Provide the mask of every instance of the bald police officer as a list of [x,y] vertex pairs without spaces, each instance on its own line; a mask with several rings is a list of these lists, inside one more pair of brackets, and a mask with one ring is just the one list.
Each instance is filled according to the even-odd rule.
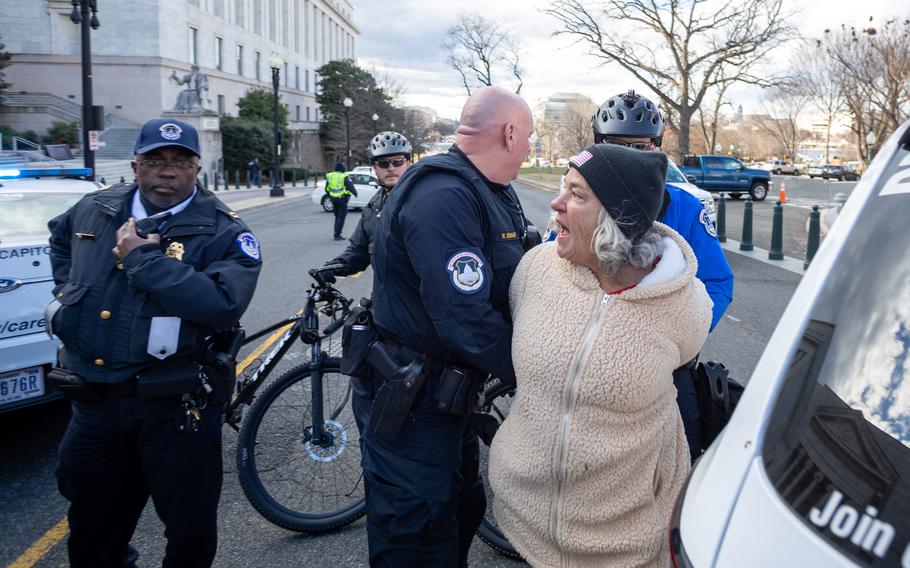
[[261,266],[259,242],[234,212],[196,182],[200,156],[198,134],[192,125],[171,118],[147,121],[136,141],[132,166],[138,180],[133,184],[120,184],[89,195],[49,223],[56,311],[50,319],[53,331],[64,342],[54,379],[71,398],[73,415],[59,450],[58,481],[60,491],[70,502],[68,552],[73,568],[123,566],[127,561],[128,542],[150,495],[164,526],[167,545],[163,566],[211,566],[216,550],[216,518],[222,480],[221,435],[223,404],[228,396],[224,378],[203,364],[209,338],[236,325],[252,298]]

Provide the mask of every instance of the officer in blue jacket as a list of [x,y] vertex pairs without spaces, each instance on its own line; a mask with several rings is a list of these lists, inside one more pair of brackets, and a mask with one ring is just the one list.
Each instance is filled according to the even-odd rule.
[[[713,303],[711,329],[715,328],[733,298],[733,274],[717,239],[716,229],[700,201],[694,196],[670,184],[666,184],[665,210],[660,221],[675,230],[690,244],[698,261],[697,278],[702,281]],[[592,120],[595,143],[617,144],[645,151],[651,151],[660,149],[664,120],[656,105],[650,100],[631,91],[610,98],[601,105]],[[692,376],[694,361],[674,372],[674,381],[678,391],[678,402],[683,420],[692,459],[701,454],[700,415]],[[556,236],[549,232],[544,239],[551,240]]]
[[[57,471],[59,490],[70,501],[68,550],[71,567],[125,566],[130,538],[149,496],[165,526],[167,545],[163,566],[211,566],[217,548],[217,511],[222,479],[221,431],[223,404],[228,395],[224,377],[202,365],[210,337],[237,324],[252,298],[261,267],[260,248],[256,238],[234,212],[196,182],[200,152],[197,132],[191,124],[173,119],[155,119],[144,124],[134,147],[136,184],[122,184],[88,195],[49,223],[55,299],[49,323],[63,344],[59,361],[73,407],[73,415],[60,447]],[[137,232],[137,222],[149,225]]]
[[468,550],[487,506],[479,473],[478,437],[465,427],[483,380],[490,374],[514,381],[511,354],[511,322],[508,297],[510,279],[526,248],[539,243],[510,184],[527,155],[533,126],[530,109],[520,97],[494,86],[475,91],[465,104],[456,134],[456,143],[447,154],[428,157],[414,164],[401,179],[383,209],[373,249],[373,314],[385,350],[394,356],[399,366],[422,360],[425,377],[400,431],[393,437],[381,434],[381,392],[392,387],[390,381],[375,372],[370,380],[355,382],[354,409],[362,429],[370,566],[395,567],[466,566]]

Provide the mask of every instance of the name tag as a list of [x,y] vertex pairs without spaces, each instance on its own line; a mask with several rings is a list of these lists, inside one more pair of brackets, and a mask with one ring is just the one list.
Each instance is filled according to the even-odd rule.
[[517,231],[509,231],[505,232],[501,232],[499,239],[500,240],[514,240],[518,238],[518,234]]

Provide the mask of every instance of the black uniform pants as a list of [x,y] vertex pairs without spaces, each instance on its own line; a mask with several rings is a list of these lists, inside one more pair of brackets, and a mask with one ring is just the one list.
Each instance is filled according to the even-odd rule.
[[333,206],[334,220],[334,237],[338,237],[342,236],[342,232],[347,212],[349,196],[346,196],[338,198],[330,198]]
[[673,373],[674,384],[677,390],[677,402],[684,426],[685,433],[690,452],[690,456],[693,461],[702,454],[701,417],[693,375],[694,369],[694,364],[678,368]]
[[361,433],[367,514],[367,526],[370,566],[374,568],[465,567],[471,543],[486,511],[486,498],[479,472],[479,440],[473,429],[467,427],[467,419],[441,414],[432,409],[425,392],[412,411],[414,420],[407,423],[395,442],[386,442],[373,435],[368,428],[375,385],[365,385],[356,378],[353,407]]
[[92,403],[74,402],[72,418],[59,449],[59,461],[56,473],[61,494],[70,501],[68,515],[70,532],[68,543],[70,565],[74,568],[121,568],[125,565],[130,538],[150,495],[159,518],[164,522],[167,544],[163,567],[207,567],[212,565],[217,546],[217,510],[222,481],[221,429],[223,409],[215,404],[202,410],[202,422],[198,432],[186,434],[177,430],[178,399],[141,400],[106,388],[101,401]]

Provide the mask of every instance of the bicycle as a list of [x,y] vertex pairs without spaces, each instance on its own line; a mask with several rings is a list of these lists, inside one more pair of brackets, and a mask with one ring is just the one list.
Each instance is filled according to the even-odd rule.
[[[255,371],[246,377],[238,378],[234,396],[226,409],[225,422],[240,433],[236,454],[238,474],[244,493],[256,510],[272,523],[292,531],[314,533],[329,531],[354,522],[365,514],[359,436],[350,405],[352,390],[350,379],[340,373],[340,358],[331,356],[322,349],[322,342],[341,327],[353,302],[332,286],[334,279],[313,268],[308,274],[316,281],[308,290],[305,306],[301,313],[269,326],[243,340],[244,346],[280,328],[289,326]],[[257,392],[298,338],[310,348],[310,361],[284,372],[257,396]],[[331,318],[331,323],[319,332],[319,312]],[[243,411],[247,405],[249,409],[244,418]]]

